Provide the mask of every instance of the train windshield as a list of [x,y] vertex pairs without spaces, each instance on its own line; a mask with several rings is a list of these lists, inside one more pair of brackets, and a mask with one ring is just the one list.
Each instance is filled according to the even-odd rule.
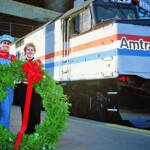
[[123,19],[127,20],[136,19],[136,14],[135,9],[134,9],[127,7],[121,7],[118,5],[114,6],[116,7],[112,6],[96,5],[94,5],[95,15],[96,23],[99,23],[106,20],[113,19]]

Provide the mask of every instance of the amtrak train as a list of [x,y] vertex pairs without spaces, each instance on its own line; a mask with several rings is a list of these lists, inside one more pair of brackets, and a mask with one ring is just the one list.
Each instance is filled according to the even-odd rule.
[[26,43],[33,42],[37,48],[37,57],[41,60],[51,76],[63,86],[65,95],[68,95],[69,99],[72,104],[70,111],[71,115],[108,122],[119,123],[123,122],[139,128],[150,128],[150,19],[139,19],[139,12],[148,17],[150,10],[150,2],[143,0],[138,1],[128,0],[93,0],[81,1],[81,3],[74,2],[75,7],[57,18],[49,22],[27,35],[18,40],[12,45],[12,49],[16,49],[16,54],[19,60],[23,55],[23,49]]

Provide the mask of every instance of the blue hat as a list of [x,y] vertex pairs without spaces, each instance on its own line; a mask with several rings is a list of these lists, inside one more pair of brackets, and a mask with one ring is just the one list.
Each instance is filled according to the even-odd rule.
[[12,36],[5,34],[1,36],[0,42],[1,42],[6,40],[12,42],[10,43],[14,42],[14,38]]

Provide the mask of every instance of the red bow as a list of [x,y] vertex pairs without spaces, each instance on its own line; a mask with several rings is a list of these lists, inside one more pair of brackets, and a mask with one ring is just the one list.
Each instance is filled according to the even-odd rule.
[[14,146],[14,150],[16,150],[19,146],[21,142],[22,137],[27,127],[29,114],[30,107],[30,103],[32,94],[33,84],[34,82],[38,83],[43,76],[43,72],[40,69],[41,67],[37,62],[29,61],[24,64],[23,63],[23,67],[22,71],[25,72],[27,72],[26,77],[28,81],[28,83],[26,97],[24,111],[23,116],[21,128],[17,136],[16,141]]
[[40,70],[41,67],[37,62],[29,61],[24,64],[23,65],[23,69],[22,70],[23,72],[27,72],[26,77],[28,80],[28,82],[32,82],[30,81],[38,83],[43,76],[43,72],[41,71]]

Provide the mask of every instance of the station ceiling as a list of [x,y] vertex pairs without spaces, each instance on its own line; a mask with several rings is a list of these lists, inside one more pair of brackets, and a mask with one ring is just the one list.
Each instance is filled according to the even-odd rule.
[[5,34],[10,34],[15,37],[19,38],[23,36],[37,28],[43,24],[55,18],[64,13],[70,9],[73,8],[73,4],[74,0],[0,0],[0,35]]

